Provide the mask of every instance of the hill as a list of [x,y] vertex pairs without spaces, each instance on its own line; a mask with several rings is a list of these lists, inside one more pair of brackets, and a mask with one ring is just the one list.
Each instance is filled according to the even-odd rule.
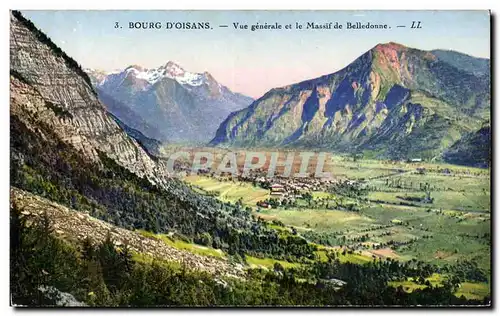
[[[461,53],[440,51],[436,53],[411,48],[395,43],[388,43],[375,46],[343,69],[328,75],[280,88],[272,89],[245,109],[232,113],[220,126],[211,144],[220,146],[325,148],[346,152],[365,151],[379,157],[394,158],[398,159],[416,156],[429,159],[438,157],[465,134],[477,130],[490,114],[489,74],[484,72],[484,65],[478,68],[479,75],[469,69],[486,62]],[[458,53],[462,60],[469,60],[468,66],[460,67],[450,62]]]

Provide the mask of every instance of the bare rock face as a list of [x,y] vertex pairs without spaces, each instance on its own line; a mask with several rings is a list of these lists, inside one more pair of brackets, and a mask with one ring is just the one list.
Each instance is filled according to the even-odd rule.
[[426,159],[434,159],[441,156],[451,144],[472,130],[477,130],[490,118],[490,80],[488,70],[489,60],[456,52],[440,51],[425,51],[393,43],[377,45],[337,72],[283,87],[272,89],[245,109],[232,113],[219,127],[211,144],[224,146],[257,147],[325,148],[339,152],[355,152],[368,151],[381,158],[400,159],[417,156]]
[[[110,231],[113,239],[120,244],[128,243],[134,251],[168,260],[182,262],[188,266],[219,274],[239,273],[241,266],[232,266],[224,260],[196,255],[169,246],[159,239],[144,237],[138,232],[116,227],[150,229],[151,225],[156,224],[159,232],[178,231],[194,234],[199,227],[208,232],[212,232],[217,222],[208,220],[220,218],[236,229],[248,229],[252,224],[248,215],[232,216],[230,208],[223,207],[215,200],[198,194],[179,181],[170,177],[161,160],[149,155],[136,140],[141,136],[139,132],[129,131],[128,135],[123,125],[109,114],[99,101],[88,76],[73,59],[68,56],[19,12],[11,11],[11,51],[10,88],[11,148],[12,200],[22,207],[25,216],[38,216],[46,211],[54,227],[54,234],[62,238],[79,240],[88,236],[97,242],[103,239]],[[143,205],[154,206],[148,209],[148,219],[140,212]],[[155,205],[150,201],[157,198],[161,199],[161,203]],[[138,178],[147,179],[158,187],[152,186]],[[35,183],[31,179],[31,170],[36,175]],[[33,193],[19,190],[16,185]],[[58,203],[52,202],[38,195],[44,196]],[[132,176],[126,169],[138,177]],[[63,207],[60,203],[72,208]]]
[[159,167],[135,141],[129,137],[107,113],[104,106],[100,103],[88,79],[76,63],[53,44],[27,20],[11,13],[10,45],[11,65],[11,115],[16,115],[29,128],[41,133],[38,127],[43,126],[55,132],[60,139],[72,145],[84,155],[87,159],[99,162],[98,151],[102,152],[122,166],[141,177],[146,177],[152,182],[158,184],[164,184],[168,176],[164,168]]

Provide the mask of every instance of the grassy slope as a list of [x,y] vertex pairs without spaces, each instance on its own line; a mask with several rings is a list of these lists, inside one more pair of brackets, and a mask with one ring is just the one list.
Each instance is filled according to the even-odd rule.
[[219,192],[218,196],[221,200],[234,203],[240,199],[243,199],[243,204],[250,206],[254,206],[259,201],[269,198],[269,190],[266,190],[259,188],[247,183],[238,183],[236,184],[230,181],[222,182],[211,178],[199,176],[189,176],[184,178],[184,181],[204,190],[211,192],[215,191]]
[[185,250],[197,254],[207,256],[212,256],[218,258],[224,258],[226,257],[223,251],[216,249],[195,244],[186,242],[178,239],[174,239],[164,234],[155,234],[147,231],[141,230],[140,233],[147,237],[151,237],[156,238],[161,240],[170,246],[181,250]]
[[[405,241],[417,239],[414,243],[400,248],[392,253],[393,258],[404,260],[415,258],[436,263],[453,263],[459,259],[476,259],[480,267],[488,271],[490,267],[490,247],[481,240],[470,236],[490,233],[490,223],[489,214],[490,204],[489,171],[484,169],[470,168],[445,164],[423,163],[415,164],[364,159],[355,162],[349,157],[333,156],[333,168],[340,178],[357,179],[366,179],[370,185],[377,187],[378,192],[371,192],[368,198],[385,201],[385,203],[372,203],[362,202],[363,207],[359,213],[347,212],[339,210],[329,210],[322,208],[308,209],[306,204],[298,203],[301,207],[286,209],[265,209],[255,214],[267,220],[281,220],[287,227],[278,229],[286,230],[293,226],[300,232],[312,231],[341,233],[348,238],[358,237],[366,233],[361,230],[370,229],[370,242]],[[234,202],[242,197],[244,203],[253,207],[257,201],[268,198],[268,191],[256,188],[246,183],[241,185],[202,177],[187,177],[187,181],[205,191],[219,191],[221,199]],[[393,205],[405,201],[395,196],[422,196],[426,193],[418,190],[420,182],[429,184],[433,189],[432,196],[435,200],[433,204],[415,203],[416,206]],[[457,294],[472,298],[488,293],[488,284],[465,282]],[[372,260],[369,250],[364,252],[342,255],[342,251],[335,251],[342,262],[348,261],[360,264]],[[387,192],[395,189],[386,187],[386,177],[390,179],[401,178],[405,183],[413,185],[414,190],[406,192]],[[277,261],[267,258],[261,259],[251,257],[247,259],[250,264],[271,267]],[[332,198],[332,194],[325,192],[315,192],[313,196],[315,200]],[[325,251],[321,247],[316,253],[320,260],[327,260]],[[430,171],[424,175],[414,174],[417,167],[425,168]],[[408,280],[405,284],[409,289],[422,287]],[[449,169],[456,176],[449,176],[442,173],[442,169]],[[387,228],[373,229],[379,225],[392,225]],[[387,231],[391,232],[391,236],[380,236]],[[434,238],[421,238],[431,234]],[[283,263],[283,267],[292,263]],[[430,280],[432,284],[436,283],[436,280]],[[405,225],[398,225],[399,221]]]
[[[490,294],[491,290],[488,284],[484,283],[468,282],[464,282],[460,284],[460,288],[454,293],[457,297],[461,297],[462,295],[469,299],[481,299]],[[422,289],[428,287],[423,284],[418,284],[413,281],[413,278],[409,278],[405,281],[394,281],[389,283],[390,286],[397,287],[402,286],[406,292],[411,292],[417,289]],[[441,282],[447,277],[439,274],[435,273],[431,277],[424,279],[430,282],[432,286],[440,286]]]

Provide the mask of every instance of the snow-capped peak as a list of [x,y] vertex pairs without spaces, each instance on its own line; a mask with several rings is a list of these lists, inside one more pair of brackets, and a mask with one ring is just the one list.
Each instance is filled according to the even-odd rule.
[[185,74],[185,70],[177,64],[169,60],[165,66],[161,66],[160,68],[164,68],[166,73],[171,76],[174,77],[182,76]]
[[157,68],[147,69],[134,65],[127,67],[124,72],[127,75],[133,73],[136,78],[146,80],[149,84],[153,85],[161,79],[164,78],[168,78],[176,80],[179,83],[183,85],[195,86],[199,86],[206,82],[206,76],[203,74],[187,72],[181,67],[177,64],[171,61],[170,61],[163,65]]
[[195,73],[186,71],[180,66],[174,62],[170,61],[158,67],[149,69],[136,65],[132,65],[120,71],[113,71],[105,73],[101,76],[94,75],[97,86],[104,87],[120,87],[127,78],[132,79],[140,79],[134,85],[141,90],[150,90],[159,81],[164,78],[172,79],[176,81],[188,90],[196,89],[196,87],[205,86],[209,89],[211,95],[218,95],[222,93],[223,86],[215,80],[211,74],[207,72],[201,73]]

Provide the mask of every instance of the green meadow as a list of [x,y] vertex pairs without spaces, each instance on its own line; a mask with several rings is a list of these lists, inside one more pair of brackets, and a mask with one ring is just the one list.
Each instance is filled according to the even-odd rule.
[[[312,191],[312,201],[308,203],[299,199],[294,207],[258,208],[255,203],[270,198],[269,190],[236,181],[222,180],[206,176],[189,176],[183,179],[200,192],[213,195],[222,200],[234,203],[238,201],[252,208],[253,214],[267,221],[269,227],[284,233],[296,232],[318,246],[317,260],[327,261],[326,252],[333,251],[341,262],[365,263],[377,258],[404,261],[415,259],[441,266],[454,264],[463,260],[474,261],[487,275],[491,274],[491,247],[490,242],[491,230],[490,179],[488,170],[436,163],[417,163],[397,162],[362,159],[355,161],[350,157],[333,156],[329,169],[336,179],[357,181],[367,188],[366,195],[355,198],[324,191]],[[463,282],[455,295],[470,298],[479,298],[489,294],[488,283]],[[246,256],[248,266],[272,268],[276,262],[285,267],[297,267],[299,264],[267,258],[259,258]],[[393,286],[402,286],[407,292],[427,286],[409,279],[405,281],[393,282]],[[340,200],[358,205],[356,212],[333,207]],[[446,279],[446,275],[436,274],[427,279],[434,287]],[[278,226],[274,222],[283,223]]]

